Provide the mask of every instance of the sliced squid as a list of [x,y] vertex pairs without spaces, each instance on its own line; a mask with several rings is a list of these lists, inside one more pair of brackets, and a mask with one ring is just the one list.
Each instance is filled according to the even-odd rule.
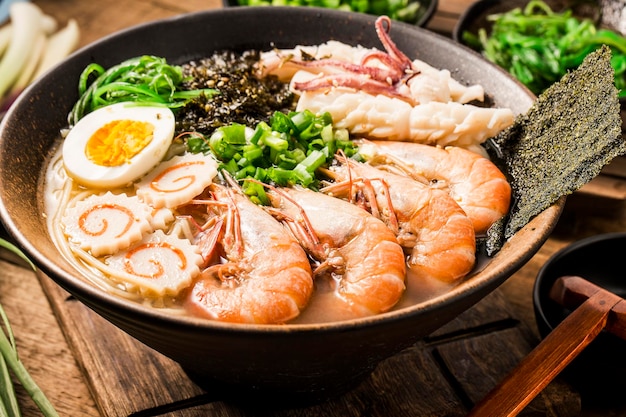
[[[274,49],[267,51],[261,53],[258,69],[258,74],[260,78],[270,75],[278,77],[280,81],[289,82],[296,72],[304,68],[310,69],[306,62],[311,62],[309,56],[317,60],[333,60],[356,64],[361,62],[364,57],[376,51],[376,48],[366,48],[360,45],[354,46],[334,40],[329,41],[318,45],[298,45],[291,49]],[[335,65],[319,65],[316,63],[312,70],[314,72],[342,72],[343,70]]]
[[182,156],[176,156],[160,164],[147,176],[136,185],[138,197],[155,208],[173,208],[190,201],[212,183],[213,179],[217,174],[217,162],[212,157],[199,154],[186,154]]
[[95,257],[111,254],[128,247],[133,243],[142,239],[143,234],[152,230],[150,219],[152,208],[134,196],[130,197],[125,194],[115,194],[108,192],[103,195],[93,195],[83,200],[77,202],[74,206],[67,209],[62,219],[65,233],[68,237],[70,242],[77,245],[82,249],[90,252]]
[[[344,75],[350,71],[357,72],[364,58],[381,51],[374,48],[370,49],[359,46],[354,47],[334,40],[318,46],[299,46],[293,49],[273,50],[262,53],[259,65],[261,77],[271,75],[278,77],[282,82],[290,82],[292,90],[299,94],[301,93],[299,86],[303,85],[317,77],[324,77],[336,75]],[[432,101],[444,102],[453,101],[461,103],[467,103],[474,100],[484,101],[484,90],[482,86],[476,84],[467,86],[462,84],[453,78],[450,71],[445,69],[438,69],[419,59],[414,59],[411,63],[411,71],[418,75],[410,78],[408,82],[397,87],[406,100],[410,98],[414,103],[426,103]],[[371,61],[365,67],[361,66],[360,70],[365,72],[362,68],[383,69],[384,65]],[[317,61],[304,58],[307,56],[314,57]],[[371,78],[371,74],[367,74],[367,78]]]
[[317,113],[328,112],[332,117],[335,127],[348,129],[353,135],[374,139],[385,140],[407,141],[440,146],[459,146],[479,153],[484,152],[479,145],[513,123],[514,115],[510,109],[502,108],[486,108],[454,102],[443,103],[433,102],[412,106],[403,100],[383,95],[373,95],[360,91],[353,91],[343,88],[336,88],[326,91],[312,91],[303,93],[297,105],[297,110],[307,109]]
[[376,21],[375,28],[384,50],[357,48],[353,50],[340,43],[326,44],[323,55],[315,49],[300,47],[289,50],[276,50],[263,54],[260,61],[261,75],[271,74],[290,80],[290,89],[299,96],[297,106],[298,111],[307,109],[315,113],[330,113],[336,128],[347,128],[351,134],[372,139],[407,141],[445,146],[452,145],[466,148],[484,155],[486,151],[479,145],[513,123],[514,115],[510,109],[485,108],[470,104],[476,101],[484,101],[485,91],[480,85],[464,85],[453,78],[450,70],[436,68],[420,60],[412,60],[400,50],[390,36],[391,19],[381,15]]
[[199,266],[203,261],[198,248],[187,240],[165,234],[162,230],[158,230],[146,236],[143,240],[124,251],[120,252],[105,259],[105,263],[109,266],[109,271],[112,279],[126,285],[129,289],[139,293],[146,297],[159,298],[169,296],[174,297],[184,289],[191,285],[193,278],[198,275],[200,271]]

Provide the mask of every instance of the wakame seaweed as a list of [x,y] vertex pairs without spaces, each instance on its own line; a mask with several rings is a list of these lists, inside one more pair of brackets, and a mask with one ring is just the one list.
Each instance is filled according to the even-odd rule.
[[259,52],[250,50],[239,53],[232,51],[221,51],[200,60],[191,61],[182,66],[186,81],[184,88],[191,90],[208,88],[218,90],[219,94],[210,97],[202,96],[189,101],[177,114],[177,131],[181,132],[196,131],[208,136],[219,127],[237,123],[253,127],[260,122],[268,122],[275,111],[288,112],[295,109],[295,95],[289,90],[289,86],[274,77],[257,78],[254,73],[255,64],[259,59]]
[[498,251],[503,241],[511,237],[535,216],[553,204],[561,197],[573,193],[600,173],[601,169],[615,157],[626,153],[626,145],[621,132],[620,104],[617,90],[613,83],[614,72],[611,66],[611,50],[605,45],[588,56],[577,69],[567,74],[541,94],[528,112],[517,117],[515,123],[489,141],[494,147],[488,151],[509,178],[513,194],[513,203],[508,217],[490,229],[486,244],[488,254]]

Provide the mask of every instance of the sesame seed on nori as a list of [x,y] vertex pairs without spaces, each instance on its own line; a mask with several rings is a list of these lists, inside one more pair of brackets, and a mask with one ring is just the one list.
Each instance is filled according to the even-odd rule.
[[489,231],[486,244],[487,252],[493,253],[500,249],[503,242],[524,226],[535,216],[553,204],[561,197],[573,193],[600,173],[601,169],[616,156],[626,153],[626,144],[621,133],[620,107],[617,90],[613,83],[614,73],[610,63],[611,51],[606,45],[589,55],[577,69],[569,73],[539,96],[527,114],[518,116],[514,124],[491,140],[491,145],[495,145],[495,150],[490,150],[492,156],[509,177],[512,189],[513,201],[509,216]]

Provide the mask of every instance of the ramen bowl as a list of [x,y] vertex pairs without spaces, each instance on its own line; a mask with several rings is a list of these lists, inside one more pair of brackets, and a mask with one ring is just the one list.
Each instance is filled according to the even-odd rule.
[[[540,214],[508,241],[496,255],[482,263],[479,270],[445,293],[422,302],[372,317],[319,324],[241,325],[173,315],[119,298],[93,286],[62,256],[48,234],[43,208],[44,201],[42,174],[61,130],[66,126],[68,113],[76,100],[79,75],[88,64],[95,62],[107,68],[129,58],[145,54],[163,57],[172,63],[180,63],[224,49],[241,50],[252,48],[263,49],[292,47],[298,44],[317,44],[333,39],[355,45],[380,46],[374,28],[375,17],[326,9],[273,7],[269,8],[231,8],[190,14],[137,26],[105,38],[78,51],[27,89],[9,111],[2,122],[0,136],[0,212],[6,229],[42,271],[84,304],[136,339],[177,362],[203,384],[237,388],[233,392],[251,391],[296,398],[300,395],[322,397],[343,392],[367,377],[380,361],[405,349],[448,322],[483,298],[529,260],[547,238],[557,221],[563,205],[562,200]],[[511,108],[516,113],[523,113],[533,104],[534,96],[502,70],[448,39],[408,24],[394,23],[390,30],[391,37],[409,57],[418,57],[436,67],[449,69],[454,77],[464,83],[482,84],[494,105]]]

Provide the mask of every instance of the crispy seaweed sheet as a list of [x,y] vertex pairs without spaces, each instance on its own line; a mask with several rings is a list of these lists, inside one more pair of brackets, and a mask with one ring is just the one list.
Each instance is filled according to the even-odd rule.
[[489,141],[488,151],[494,160],[508,176],[512,186],[513,200],[509,215],[493,226],[489,231],[485,244],[486,252],[490,255],[498,251],[506,240],[525,225],[535,216],[557,201],[561,197],[573,193],[600,173],[601,169],[616,156],[626,153],[626,144],[621,133],[620,104],[618,98],[618,92],[613,83],[614,72],[610,64],[611,50],[605,46],[589,55],[577,69],[569,73],[539,96],[535,103],[527,113],[518,117],[513,125]]

